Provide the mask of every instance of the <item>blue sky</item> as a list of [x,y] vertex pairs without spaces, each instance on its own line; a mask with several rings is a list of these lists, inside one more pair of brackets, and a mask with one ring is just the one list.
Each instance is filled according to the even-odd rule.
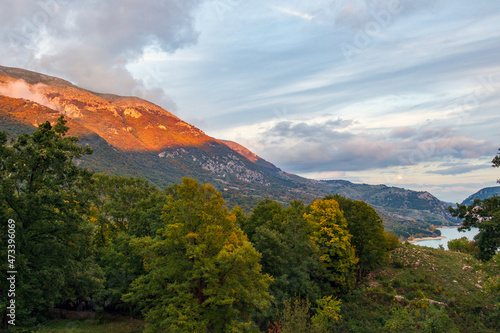
[[264,1],[223,0],[117,1],[22,0],[2,5],[2,43],[7,47],[0,57],[2,65],[22,67],[62,77],[88,89],[142,97],[157,103],[214,137],[237,141],[284,170],[315,179],[342,179],[372,184],[380,183],[430,192],[442,200],[460,201],[482,187],[495,185],[499,169],[493,169],[490,162],[500,145],[500,3],[496,1],[408,0],[372,0]]

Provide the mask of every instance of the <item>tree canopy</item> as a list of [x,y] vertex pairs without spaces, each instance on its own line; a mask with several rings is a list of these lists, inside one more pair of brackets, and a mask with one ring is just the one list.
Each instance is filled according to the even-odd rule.
[[[498,167],[496,168],[500,167],[500,153],[496,153],[498,154],[493,158],[492,163],[492,167]],[[500,179],[498,179],[497,182],[500,183]]]
[[[24,134],[18,137],[9,145],[5,133],[0,136],[0,215],[1,221],[16,220],[16,264],[18,285],[23,287],[18,289],[19,316],[41,315],[43,311],[63,302],[79,302],[89,298],[102,285],[102,274],[93,257],[92,245],[94,229],[85,216],[89,194],[86,190],[88,184],[92,182],[91,173],[76,166],[74,160],[91,153],[91,149],[77,145],[78,138],[65,136],[68,129],[65,125],[66,122],[62,116],[53,127],[48,121],[40,125],[32,135]],[[2,244],[6,244],[6,223],[1,223]],[[2,275],[2,284],[6,281]]]
[[255,250],[242,231],[235,227],[235,217],[224,208],[222,196],[210,185],[198,185],[198,181],[184,178],[182,185],[175,185],[167,189],[168,201],[164,208],[163,217],[165,225],[155,238],[146,237],[137,240],[136,244],[142,251],[146,273],[135,280],[130,293],[124,296],[124,300],[139,305],[144,311],[145,317],[151,323],[145,331],[152,332],[223,332],[240,329],[251,324],[250,316],[253,312],[267,309],[271,298],[267,290],[272,280],[269,276],[262,274],[259,262],[260,254]]
[[356,255],[359,259],[359,267],[361,276],[381,266],[384,262],[387,256],[388,241],[384,229],[382,219],[373,208],[363,201],[357,201],[338,195],[326,196],[327,199],[332,199],[338,202],[339,206],[347,222],[347,229],[352,236],[351,243],[355,249]]
[[274,305],[281,305],[284,300],[296,297],[308,298],[312,301],[320,297],[321,292],[319,287],[314,280],[314,276],[319,268],[318,251],[310,237],[311,229],[310,224],[303,218],[306,208],[302,202],[297,201],[291,202],[290,206],[285,209],[282,205],[277,202],[267,199],[257,204],[248,219],[240,221],[243,229],[249,236],[250,240],[262,255],[261,263],[263,272],[270,275],[274,278],[270,291],[274,298]]
[[347,222],[343,215],[338,203],[333,199],[315,200],[308,208],[307,212],[304,216],[306,220],[310,223],[312,229],[311,238],[314,243],[318,248],[319,252],[319,260],[324,271],[321,278],[324,282],[329,284],[333,293],[344,292],[349,290],[354,286],[356,266],[359,259],[355,255],[355,251],[351,243],[352,236],[349,232],[347,226]]

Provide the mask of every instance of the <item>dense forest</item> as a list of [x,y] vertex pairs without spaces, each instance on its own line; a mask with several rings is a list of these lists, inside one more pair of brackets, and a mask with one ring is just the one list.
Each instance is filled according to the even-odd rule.
[[[465,332],[472,327],[475,332],[494,332],[500,330],[500,291],[498,243],[499,198],[477,202],[471,207],[460,206],[452,213],[465,219],[464,228],[477,226],[483,231],[475,243],[464,240],[450,244],[453,254],[401,244],[397,236],[384,231],[382,218],[368,204],[336,195],[319,198],[308,205],[298,200],[285,204],[263,199],[247,214],[238,206],[228,210],[221,194],[210,185],[185,177],[181,183],[161,189],[142,179],[95,173],[77,166],[75,162],[92,150],[77,144],[78,138],[66,136],[65,120],[61,117],[57,124],[43,123],[34,134],[22,134],[11,140],[5,132],[0,135],[0,164],[1,190],[0,212],[1,302],[2,327],[20,331],[40,328],[64,310],[91,311],[97,313],[127,316],[145,322],[143,332],[319,332],[346,331]],[[474,274],[481,277],[478,287],[461,283],[462,274],[468,278]],[[438,274],[440,263],[446,267],[446,260],[453,262],[448,273]],[[476,207],[482,207],[482,219],[480,213],[469,214]],[[455,286],[450,271],[457,274]]]

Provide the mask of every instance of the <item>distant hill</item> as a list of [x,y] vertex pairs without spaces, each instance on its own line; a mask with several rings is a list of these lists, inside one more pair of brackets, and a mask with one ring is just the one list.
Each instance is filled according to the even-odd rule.
[[469,206],[468,205],[472,204],[475,199],[485,199],[496,195],[500,195],[500,186],[496,186],[494,187],[490,187],[484,188],[466,198],[466,199],[460,204]]
[[357,200],[361,200],[366,202],[372,206],[384,219],[386,228],[390,229],[400,236],[406,237],[418,235],[423,236],[439,236],[441,233],[431,226],[450,225],[460,222],[448,212],[448,205],[442,202],[428,192],[419,192],[396,187],[390,187],[383,185],[356,184],[343,180],[331,180],[321,182],[317,186],[330,193],[335,194],[339,194]]
[[431,224],[448,225],[455,222],[442,203],[428,192],[418,192],[382,185],[356,184],[342,180],[322,181],[308,179],[283,171],[237,143],[213,138],[159,106],[135,97],[125,97],[88,91],[61,79],[21,69],[0,66],[0,131],[6,131],[14,135],[26,132],[33,132],[39,124],[47,120],[54,123],[61,114],[66,116],[71,135],[79,136],[81,144],[89,144],[95,153],[76,162],[81,166],[110,174],[139,176],[149,180],[161,188],[181,181],[182,177],[191,177],[214,185],[223,195],[229,207],[239,205],[248,212],[260,199],[269,198],[284,203],[297,199],[309,203],[328,194],[337,193],[356,200],[364,200],[375,208],[384,218],[387,227],[401,235],[432,235]]

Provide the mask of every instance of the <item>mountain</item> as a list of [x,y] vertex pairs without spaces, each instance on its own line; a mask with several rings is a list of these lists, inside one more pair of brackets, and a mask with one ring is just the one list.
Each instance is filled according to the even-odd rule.
[[234,143],[224,142],[208,136],[198,129],[156,105],[135,97],[125,97],[88,91],[61,79],[25,70],[0,66],[0,109],[1,129],[16,134],[26,131],[34,131],[37,125],[46,120],[53,122],[62,114],[68,119],[69,134],[79,136],[83,144],[90,144],[94,150],[94,154],[79,161],[79,165],[103,172],[122,175],[142,176],[161,187],[180,182],[183,176],[192,177],[212,184],[229,198],[236,196],[252,205],[266,196],[284,202],[299,198],[310,201],[325,194],[311,185],[289,183],[287,174],[268,162],[260,158]]
[[274,172],[278,173],[282,170],[278,168],[273,164],[263,159],[246,148],[235,142],[227,140],[219,140],[219,141],[246,158],[252,162],[262,167]]
[[448,205],[442,202],[428,192],[420,191],[414,191],[396,187],[389,187],[385,185],[378,185],[356,184],[343,180],[328,180],[321,183],[319,187],[328,192],[342,195],[352,199],[365,201],[378,211],[382,211],[401,219],[424,221],[430,223],[437,225],[445,225],[452,221],[457,222],[448,211]]
[[405,226],[400,234],[431,233],[430,224],[445,225],[455,222],[441,202],[427,192],[418,192],[380,185],[355,184],[341,180],[328,181],[310,180],[284,171],[235,142],[212,138],[199,129],[183,121],[173,114],[154,104],[138,98],[92,92],[78,87],[67,81],[54,77],[21,69],[0,66],[0,129],[13,135],[35,131],[37,125],[47,120],[53,123],[62,113],[66,117],[71,135],[80,136],[80,143],[91,145],[95,153],[76,162],[80,165],[101,172],[120,175],[142,176],[161,187],[180,182],[183,177],[190,177],[213,184],[224,196],[229,206],[238,204],[248,211],[261,199],[268,198],[285,203],[295,199],[303,200],[307,203],[329,194],[337,193],[354,199],[369,202],[385,219],[392,230]]
[[485,199],[496,195],[500,195],[500,186],[496,186],[494,187],[490,187],[484,188],[466,198],[466,199],[460,204],[469,206],[468,205],[472,204],[475,199]]

